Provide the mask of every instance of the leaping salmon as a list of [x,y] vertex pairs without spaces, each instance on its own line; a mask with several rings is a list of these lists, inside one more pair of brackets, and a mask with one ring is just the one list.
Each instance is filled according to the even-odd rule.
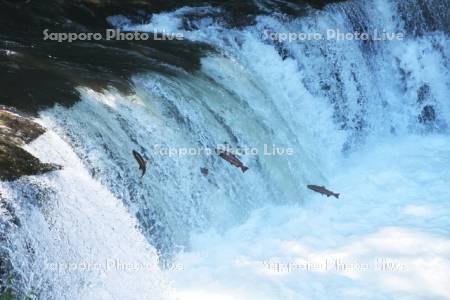
[[232,165],[236,167],[241,169],[243,173],[247,171],[249,168],[244,165],[235,155],[231,153],[221,149],[216,149],[216,153],[223,159],[227,161]]
[[340,194],[339,193],[335,193],[327,189],[323,186],[313,185],[307,185],[308,188],[314,191],[323,195],[325,195],[328,197],[333,196],[337,198],[339,198]]
[[146,172],[146,162],[142,156],[141,154],[134,150],[133,149],[132,153],[136,161],[138,162],[139,166],[139,170],[143,171],[142,172],[141,178],[143,177]]

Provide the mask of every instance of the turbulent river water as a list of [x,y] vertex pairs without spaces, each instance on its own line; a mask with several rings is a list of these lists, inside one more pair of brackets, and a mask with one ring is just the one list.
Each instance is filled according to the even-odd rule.
[[[49,131],[26,148],[43,161],[61,164],[64,170],[40,176],[30,176],[11,183],[0,182],[0,196],[10,203],[21,226],[3,225],[8,238],[3,242],[23,293],[36,292],[41,299],[441,299],[449,299],[450,257],[450,141],[449,136],[450,108],[450,9],[448,1],[426,0],[392,0],[354,1],[329,5],[322,11],[312,10],[297,18],[283,13],[261,14],[252,25],[232,29],[215,17],[223,12],[216,7],[187,7],[154,15],[146,24],[135,24],[123,16],[110,16],[110,25],[123,30],[180,33],[188,40],[209,44],[213,49],[202,57],[200,70],[190,72],[170,65],[171,72],[149,72],[132,77],[133,93],[128,96],[112,88],[102,92],[79,86],[80,100],[70,108],[58,106],[42,111],[36,120]],[[326,39],[291,41],[269,38],[285,32],[322,33],[329,31],[369,33],[369,41]],[[242,155],[242,161],[250,168],[245,174],[206,151],[226,143],[230,148],[253,149],[257,154]],[[322,197],[306,189],[307,184],[322,184],[342,194],[339,199]],[[131,150],[138,150],[148,162],[147,173],[142,179]],[[404,34],[403,40],[374,41],[374,35],[384,32]],[[13,217],[3,208],[1,219],[10,223]],[[293,154],[271,152],[273,148],[293,150]],[[270,2],[264,1],[260,9],[270,11]],[[209,176],[203,176],[199,168],[208,168]]]

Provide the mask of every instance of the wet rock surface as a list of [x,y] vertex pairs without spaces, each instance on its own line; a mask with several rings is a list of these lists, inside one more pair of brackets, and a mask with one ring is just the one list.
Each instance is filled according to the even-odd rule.
[[[185,40],[179,41],[78,41],[70,43],[61,43],[43,40],[45,28],[52,32],[101,32],[114,27],[107,22],[108,17],[118,15],[124,16],[136,23],[147,23],[153,14],[173,10],[185,6],[201,7],[206,6],[219,8],[223,10],[219,17],[228,27],[240,27],[252,24],[258,14],[270,14],[274,10],[290,15],[304,14],[306,7],[322,8],[326,4],[339,1],[314,0],[269,2],[261,1],[264,5],[257,5],[257,1],[221,1],[163,0],[155,1],[133,0],[129,1],[115,0],[19,0],[0,0],[0,87],[0,104],[11,106],[30,113],[36,113],[57,103],[69,106],[80,99],[76,87],[85,86],[100,91],[111,86],[126,94],[133,88],[129,78],[136,74],[146,72],[173,73],[173,67],[181,68],[189,72],[197,70],[200,66],[200,59],[206,52],[213,51],[210,46]],[[183,20],[185,27],[189,27],[189,20]],[[187,19],[195,19],[195,15],[190,15]]]
[[26,175],[35,175],[61,169],[58,165],[47,163],[43,163],[35,157],[22,148],[22,146],[32,141],[44,133],[45,129],[41,126],[27,117],[19,115],[17,111],[0,106],[0,180],[7,181],[11,181]]

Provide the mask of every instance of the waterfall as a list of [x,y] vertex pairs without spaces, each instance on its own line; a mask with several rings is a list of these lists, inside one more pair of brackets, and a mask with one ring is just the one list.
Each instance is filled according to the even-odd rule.
[[[298,6],[303,12],[300,16],[277,12],[258,15],[253,24],[237,28],[228,25],[220,16],[227,12],[217,7],[186,7],[153,15],[146,24],[136,24],[122,16],[111,16],[108,20],[112,26],[129,31],[181,33],[188,41],[204,43],[211,46],[201,59],[199,69],[190,71],[167,64],[168,72],[150,71],[132,76],[132,93],[126,94],[111,87],[101,92],[79,86],[80,100],[71,107],[57,105],[41,112],[36,120],[49,131],[27,147],[40,160],[61,164],[64,170],[45,175],[26,177],[12,183],[0,182],[0,195],[10,206],[0,207],[0,217],[12,225],[1,227],[1,240],[25,294],[36,288],[41,299],[108,299],[112,298],[163,299],[170,297],[171,279],[183,299],[251,299],[245,286],[226,294],[240,279],[254,290],[254,299],[331,299],[324,287],[347,299],[376,299],[376,288],[359,283],[353,292],[337,288],[337,284],[350,285],[351,275],[334,281],[318,273],[307,273],[278,285],[263,276],[256,262],[273,257],[311,253],[310,248],[318,248],[314,255],[327,256],[325,245],[333,245],[330,231],[343,240],[345,233],[320,225],[330,225],[331,219],[343,220],[344,231],[350,234],[352,224],[368,235],[350,245],[363,248],[379,239],[432,241],[448,247],[448,240],[439,236],[427,237],[405,230],[384,229],[374,232],[363,222],[348,223],[346,218],[331,213],[369,214],[364,207],[389,216],[389,210],[377,209],[372,202],[364,204],[356,193],[375,193],[383,202],[385,195],[370,186],[366,192],[362,185],[383,183],[390,187],[392,179],[416,189],[407,193],[412,200],[428,196],[403,177],[384,174],[381,166],[406,175],[413,165],[424,169],[423,183],[428,183],[426,176],[439,180],[434,174],[437,162],[430,162],[430,167],[408,161],[402,154],[411,152],[413,157],[427,161],[429,153],[435,153],[447,164],[449,155],[444,152],[450,119],[450,71],[449,4],[438,0],[372,1],[355,0],[331,5],[320,11]],[[270,34],[295,32],[327,34],[329,28],[339,32],[365,33],[372,37],[368,41],[325,39],[292,42],[268,38]],[[313,183],[332,184],[351,197],[354,208],[343,200],[342,207],[334,203],[327,209],[322,199],[315,204],[305,185]],[[240,158],[249,169],[246,174],[231,166],[214,153],[208,155],[200,150],[215,150],[219,144],[236,149],[254,148],[259,155],[244,155]],[[381,31],[405,34],[403,40],[373,41],[374,34]],[[146,175],[141,177],[132,150],[139,151],[148,162]],[[430,295],[428,291],[403,288],[401,297]],[[190,270],[169,275],[164,270],[178,262]],[[266,153],[268,148],[293,149],[293,155],[271,155]],[[448,289],[436,283],[434,297],[444,297]],[[300,246],[298,241],[311,232],[309,248]],[[273,1],[260,1],[259,5],[270,9]],[[197,149],[194,154],[179,153],[180,149]],[[137,268],[122,270],[119,261]],[[234,263],[245,270],[240,273],[231,268]],[[199,168],[209,168],[208,177],[202,174]],[[220,278],[220,285],[207,277]],[[201,292],[200,282],[208,287]],[[436,183],[435,191],[444,189]],[[383,291],[380,300],[389,295]],[[348,249],[340,245],[342,254]],[[441,211],[449,212],[448,204]],[[321,245],[320,234],[326,237]]]

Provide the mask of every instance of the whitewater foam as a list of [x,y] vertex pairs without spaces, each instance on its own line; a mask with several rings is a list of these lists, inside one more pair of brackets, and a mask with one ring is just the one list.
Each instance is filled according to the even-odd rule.
[[[305,17],[290,17],[279,13],[256,17],[255,24],[239,29],[229,29],[219,19],[209,16],[222,12],[211,8],[185,8],[153,15],[147,24],[133,24],[122,16],[108,19],[123,30],[166,31],[212,45],[216,49],[202,58],[199,70],[189,72],[173,67],[170,74],[148,73],[133,77],[134,97],[127,97],[112,89],[101,92],[80,88],[81,100],[70,108],[57,106],[42,113],[40,119],[50,132],[30,146],[29,150],[41,159],[65,165],[63,171],[10,184],[1,183],[1,191],[8,199],[19,199],[17,210],[26,224],[16,235],[14,265],[24,276],[28,290],[37,285],[44,285],[43,296],[100,297],[163,297],[169,288],[163,276],[170,276],[179,299],[399,299],[448,298],[449,243],[448,168],[449,160],[448,125],[450,121],[449,38],[445,30],[441,12],[433,12],[436,24],[427,24],[424,10],[436,1],[405,1],[377,0],[372,2],[354,1],[329,6],[323,11],[312,11]],[[210,148],[225,142],[234,147],[260,147],[272,143],[294,149],[296,154],[288,158],[279,156],[243,157],[250,170],[244,175],[214,156],[170,157],[149,151],[155,146],[185,148],[193,147]],[[349,32],[354,31],[371,32],[379,27],[391,32],[406,32],[403,42],[321,41],[280,42],[264,40],[262,32],[322,32],[329,28]],[[37,274],[48,258],[63,262],[119,261],[152,268],[129,272],[103,272],[93,267],[87,272]],[[318,183],[328,186],[342,195],[339,200],[323,198],[308,191],[305,185]],[[149,172],[141,181],[131,150],[138,150],[149,162]],[[164,274],[159,271],[156,251],[163,258],[175,259],[181,270]],[[197,17],[186,29],[184,22],[190,13]],[[38,259],[28,257],[28,239]],[[201,167],[209,167],[208,178],[199,173]]]
[[450,195],[447,186],[450,174],[447,168],[450,162],[449,142],[447,136],[422,137],[414,136],[405,139],[387,142],[371,149],[362,150],[358,155],[346,159],[342,172],[330,177],[330,184],[341,193],[342,197],[338,200],[310,194],[302,206],[268,207],[254,212],[247,222],[222,234],[211,232],[193,236],[191,251],[179,255],[178,262],[184,265],[184,270],[171,276],[181,299],[213,299],[217,293],[224,299],[420,299],[428,298],[447,299],[450,292],[447,282],[450,277],[450,231],[450,206],[447,200]]
[[[63,170],[46,175],[27,177],[12,183],[1,183],[0,187],[3,195],[11,204],[20,223],[8,236],[11,262],[15,272],[19,272],[22,287],[29,291],[33,290],[42,299],[143,299],[168,299],[169,291],[168,284],[158,266],[158,257],[154,248],[150,246],[139,231],[136,223],[122,203],[97,181],[93,179],[69,145],[53,132],[49,131],[32,143],[25,149],[45,162],[54,162],[63,166]],[[52,126],[41,118],[41,123],[48,128]]]

